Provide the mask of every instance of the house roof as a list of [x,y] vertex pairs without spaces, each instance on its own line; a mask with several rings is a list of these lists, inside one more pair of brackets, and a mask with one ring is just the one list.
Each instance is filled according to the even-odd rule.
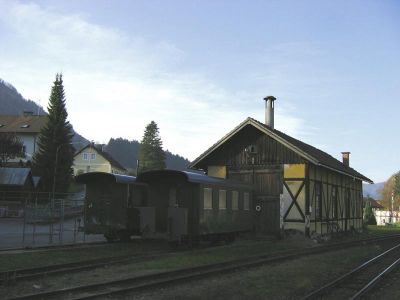
[[126,171],[126,168],[124,167],[108,153],[104,151],[103,151],[98,147],[95,146],[91,143],[89,143],[89,144],[79,150],[75,155],[76,156],[88,148],[93,148],[98,154],[102,156],[113,166],[119,169]]
[[24,186],[29,177],[32,181],[31,174],[31,169],[29,168],[0,168],[0,185],[15,186]]
[[284,145],[299,155],[307,161],[315,165],[318,165],[332,170],[373,184],[372,180],[361,174],[352,168],[347,166],[327,153],[310,145],[285,134],[279,130],[273,129],[266,125],[252,118],[248,118],[240,124],[197,158],[189,165],[189,168],[195,168],[200,162],[246,126],[251,125]]
[[380,202],[374,199],[364,199],[364,203],[367,204],[365,203],[370,202],[371,207],[377,209],[382,209],[385,207],[379,203]]
[[22,115],[18,116],[12,115],[0,115],[0,132],[4,132],[27,133],[39,133],[42,127],[46,125],[47,119],[47,115],[25,115],[27,116]]

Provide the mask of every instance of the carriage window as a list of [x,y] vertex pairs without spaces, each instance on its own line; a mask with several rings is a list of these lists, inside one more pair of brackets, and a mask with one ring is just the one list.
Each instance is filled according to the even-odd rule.
[[239,204],[238,206],[239,202],[239,195],[238,191],[232,191],[232,210],[238,210]]
[[250,208],[250,199],[249,194],[248,192],[244,192],[243,197],[243,209],[245,210],[249,210]]
[[176,194],[176,189],[177,188],[174,187],[170,188],[169,193],[169,206],[172,207],[178,207],[177,199]]
[[204,209],[212,209],[212,189],[210,188],[204,188],[204,194],[203,198],[204,204]]
[[219,209],[226,209],[226,190],[219,190]]

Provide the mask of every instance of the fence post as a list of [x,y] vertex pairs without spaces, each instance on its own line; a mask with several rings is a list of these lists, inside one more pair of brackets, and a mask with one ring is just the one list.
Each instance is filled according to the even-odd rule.
[[53,211],[54,199],[55,198],[51,199],[51,195],[49,191],[49,198],[48,196],[49,204],[49,212],[50,216],[49,221],[49,243],[52,244],[53,242]]
[[63,239],[64,217],[64,199],[60,199],[60,214],[59,223],[60,221],[59,230],[60,230],[59,235],[59,239],[60,243],[63,243]]
[[22,246],[25,247],[25,239],[26,223],[26,207],[27,205],[26,201],[27,201],[25,196],[23,200],[23,233],[22,242]]
[[37,193],[35,196],[35,201],[33,217],[33,223],[32,238],[32,242],[34,246],[35,244],[35,238],[36,230],[37,214]]

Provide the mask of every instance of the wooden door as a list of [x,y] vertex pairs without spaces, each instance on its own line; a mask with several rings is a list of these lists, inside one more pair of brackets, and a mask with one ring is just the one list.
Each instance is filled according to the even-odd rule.
[[254,184],[255,188],[253,200],[253,209],[255,210],[256,218],[256,227],[257,231],[265,233],[275,233],[279,232],[280,226],[280,194],[282,193],[283,185],[283,173],[281,167],[277,167],[269,169],[247,170],[242,170],[239,172],[230,172],[228,176],[232,179]]

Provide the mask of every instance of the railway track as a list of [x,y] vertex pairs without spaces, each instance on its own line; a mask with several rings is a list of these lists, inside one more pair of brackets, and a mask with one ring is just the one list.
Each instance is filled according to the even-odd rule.
[[360,299],[373,289],[382,279],[396,269],[400,264],[400,243],[371,259],[354,269],[305,296],[300,300],[331,299],[349,299],[353,300]]
[[[144,255],[134,254],[115,257],[109,257],[66,263],[33,268],[19,269],[0,272],[0,283],[11,281],[13,282],[51,276],[54,275],[59,275],[85,271],[108,266],[129,263],[141,262],[174,255],[179,252],[167,251],[153,251]],[[325,249],[333,247],[338,250],[342,247],[349,247],[358,245],[361,243],[368,243],[395,238],[400,238],[400,235],[383,236],[365,239],[317,247],[322,251],[326,251]],[[281,254],[290,255],[299,253],[298,249],[292,249],[279,253]],[[299,251],[314,251],[316,251],[308,248]]]
[[119,280],[108,281],[94,284],[77,286],[69,288],[19,296],[11,299],[55,299],[59,300],[64,299],[91,299],[100,297],[113,296],[120,294],[137,292],[182,282],[218,275],[268,264],[278,263],[284,261],[310,255],[318,254],[364,244],[391,241],[394,239],[399,239],[399,234],[394,236],[354,241],[304,249],[289,252],[271,257],[271,254],[239,259],[218,263],[199,266],[191,268],[184,268],[147,275],[141,276],[135,276]]

